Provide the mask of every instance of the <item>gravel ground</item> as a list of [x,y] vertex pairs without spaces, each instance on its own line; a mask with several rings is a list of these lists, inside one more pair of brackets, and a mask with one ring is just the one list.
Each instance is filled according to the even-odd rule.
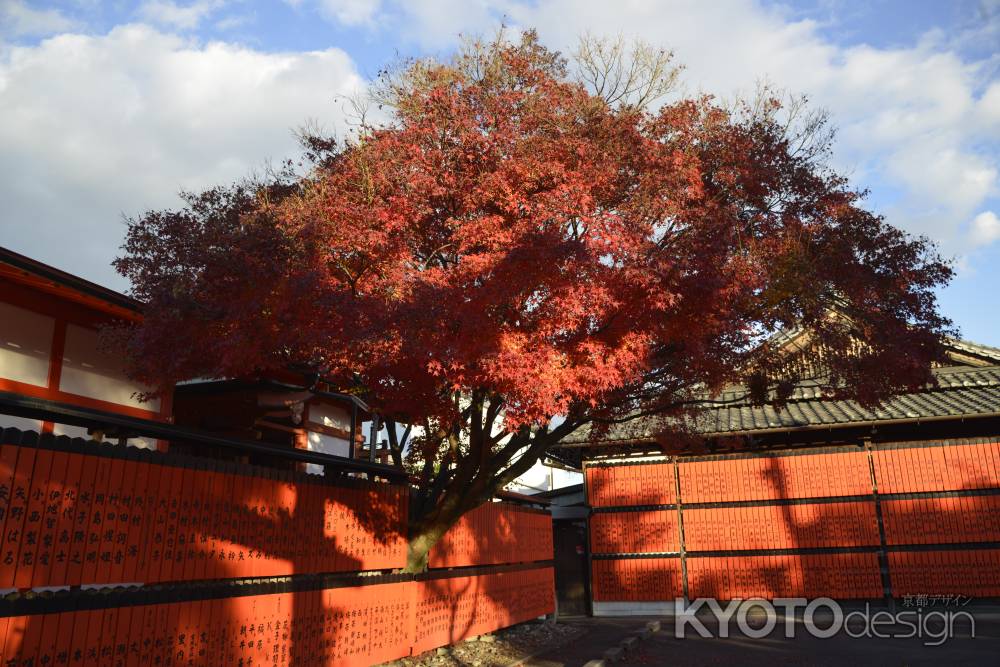
[[521,624],[480,637],[471,638],[454,645],[426,652],[419,655],[388,663],[384,667],[507,667],[537,652],[557,647],[578,637],[585,632],[583,628],[557,623],[533,621]]

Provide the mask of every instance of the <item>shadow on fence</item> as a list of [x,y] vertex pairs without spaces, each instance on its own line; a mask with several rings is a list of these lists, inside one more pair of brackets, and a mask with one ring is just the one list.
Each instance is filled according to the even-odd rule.
[[[402,486],[337,475],[318,476],[47,436],[7,429],[0,444],[0,525],[0,585],[13,591],[0,603],[4,665],[75,664],[309,664],[364,665],[396,658],[552,612],[552,568],[548,564],[466,569],[415,576],[390,573],[405,564],[408,490]],[[518,531],[507,516],[468,556],[486,562],[490,548],[515,549]]]
[[[591,502],[600,508],[591,518],[595,601],[664,601],[683,596],[685,568],[688,597],[820,597],[871,599],[919,595],[989,597],[1000,595],[1000,443],[990,441],[948,444],[906,443],[878,446],[870,453],[854,446],[825,453],[799,453],[776,456],[707,457],[679,463],[680,511],[673,493],[650,491],[640,480],[669,479],[664,470],[674,463],[622,465],[613,472],[597,467],[588,468],[587,481]],[[642,507],[640,502],[654,496],[665,501],[660,507]]]

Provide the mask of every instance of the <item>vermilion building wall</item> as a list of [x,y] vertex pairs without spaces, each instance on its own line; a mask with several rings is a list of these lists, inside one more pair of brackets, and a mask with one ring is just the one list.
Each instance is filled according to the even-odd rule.
[[[67,289],[62,290],[25,275],[18,274],[0,263],[0,390],[148,419],[167,419],[170,415],[169,397],[142,402],[134,395],[147,389],[131,382],[125,377],[122,360],[104,350],[97,331],[104,325],[138,320],[139,313],[110,305]],[[8,417],[0,421],[0,426],[16,426]],[[48,433],[53,430],[54,424],[36,425]]]

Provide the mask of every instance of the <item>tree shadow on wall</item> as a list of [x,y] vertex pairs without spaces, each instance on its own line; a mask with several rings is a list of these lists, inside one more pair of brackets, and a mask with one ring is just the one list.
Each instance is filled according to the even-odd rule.
[[[882,599],[883,591],[879,554],[880,537],[867,453],[859,451],[832,455],[859,458],[848,466],[843,459],[839,471],[832,458],[815,467],[812,479],[783,465],[778,457],[761,457],[760,485],[749,494],[760,503],[738,506],[685,504],[683,511],[690,597],[831,597],[841,599]],[[1000,596],[1000,550],[993,548],[1000,537],[1000,496],[982,493],[981,489],[998,489],[998,474],[984,463],[992,460],[984,454],[973,456],[970,448],[993,446],[988,443],[911,449],[875,449],[873,455],[888,553],[886,558],[894,596],[924,595]],[[666,600],[653,578],[677,580],[673,596],[680,596],[677,559],[594,560],[595,600]],[[650,549],[637,524],[604,533],[603,543],[627,543],[639,550]],[[619,491],[607,488],[609,476],[588,479],[592,498],[605,498]],[[712,488],[715,494],[698,496],[694,490],[681,494],[713,502],[739,494]],[[787,553],[735,556],[727,551],[782,550]],[[834,493],[851,500],[824,495],[827,484],[841,484]],[[806,457],[828,457],[832,454],[781,456],[799,463]],[[747,472],[737,464],[732,464],[730,479]],[[601,528],[606,514],[592,516],[593,527]],[[928,491],[948,493],[938,499],[919,495]],[[642,513],[615,513],[612,517],[630,519]],[[665,550],[662,540],[653,539],[656,551]],[[981,548],[964,548],[977,542]],[[621,537],[629,530],[631,540]]]
[[[741,550],[771,549],[814,550],[810,553],[719,558],[710,556],[688,559],[690,597],[831,597],[837,599],[879,599],[884,596],[878,551],[880,541],[874,495],[869,497],[846,501],[809,498],[810,502],[718,509],[733,530],[729,544]],[[894,597],[920,594],[986,596],[1000,595],[1000,552],[993,550],[962,550],[961,545],[1000,541],[1000,524],[994,518],[1000,510],[1000,496],[959,494],[937,498],[879,494],[888,551],[888,568]],[[932,490],[955,492],[979,490],[994,485],[987,475],[965,474],[956,477],[961,483],[941,483],[934,489],[914,478],[898,477],[896,492]],[[796,500],[788,479],[775,458],[769,458],[766,479],[775,500]],[[686,538],[689,514],[699,510],[685,510]],[[927,550],[926,545],[944,545],[941,550]]]
[[552,559],[552,528],[550,515],[503,502],[487,502],[461,517],[430,551],[428,561],[431,569],[428,576],[419,582],[418,598],[427,618],[417,623],[418,636],[415,653],[442,645],[450,645],[469,637],[545,614],[550,610],[553,586],[550,571],[519,571],[481,576],[462,576],[463,570],[448,569],[535,562]]
[[[152,551],[158,551],[158,566],[134,567],[150,590],[159,591],[192,590],[181,582],[228,579],[236,596],[248,590],[257,594],[211,602],[141,605],[143,612],[116,613],[114,591],[85,593],[89,600],[106,595],[110,610],[27,616],[5,624],[4,664],[61,664],[78,652],[94,661],[144,661],[157,655],[199,661],[235,655],[240,641],[245,653],[259,652],[259,657],[306,657],[318,650],[362,660],[380,642],[358,623],[362,616],[367,627],[375,628],[374,614],[398,615],[400,606],[384,586],[264,594],[269,588],[256,588],[245,579],[306,575],[318,585],[331,585],[319,575],[397,568],[406,560],[404,489],[390,492],[388,486],[351,481],[344,488],[331,486],[316,477],[279,475],[260,470],[253,476],[237,473],[225,477],[219,469],[208,471],[209,462],[192,460],[190,483],[165,478],[180,468],[150,463],[149,472],[157,471],[160,485],[133,490],[151,510],[146,515],[150,528],[135,554],[128,551],[128,538],[114,550],[126,559],[151,559]],[[127,582],[108,577],[106,568],[81,584],[115,585]],[[65,492],[68,480],[51,480],[55,488]],[[123,505],[130,508],[135,499],[122,492]],[[5,442],[20,443],[20,439],[5,431]],[[111,534],[109,544],[119,543],[119,534]],[[111,465],[114,459],[101,457],[101,465]],[[315,626],[330,630],[320,637]],[[192,585],[204,592],[206,584]],[[369,595],[380,587],[381,596]],[[102,445],[112,452],[118,446]]]

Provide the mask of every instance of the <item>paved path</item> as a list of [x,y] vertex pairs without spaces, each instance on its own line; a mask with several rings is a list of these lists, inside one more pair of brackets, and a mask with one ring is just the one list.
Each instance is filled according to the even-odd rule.
[[[879,667],[915,667],[923,665],[1000,665],[1000,612],[976,612],[976,638],[971,638],[965,629],[959,629],[956,636],[940,646],[923,646],[927,638],[885,639],[870,637],[853,638],[842,633],[828,639],[814,638],[798,623],[795,638],[785,638],[781,630],[783,620],[771,635],[762,639],[750,639],[736,630],[730,638],[703,638],[691,631],[684,640],[673,637],[673,619],[656,617],[580,618],[560,621],[583,626],[587,632],[579,639],[524,663],[525,667],[581,667],[589,660],[600,658],[606,649],[617,645],[623,638],[644,628],[647,620],[662,620],[663,630],[646,641],[617,665],[621,667],[655,666],[694,667],[717,665],[738,665],[750,667],[816,666]],[[705,625],[717,636],[717,628],[707,621]]]
[[643,629],[650,618],[640,617],[576,618],[568,618],[562,617],[560,623],[579,625],[585,628],[583,636],[561,647],[538,656],[524,663],[524,667],[582,667],[586,662],[600,657],[606,649],[618,645],[621,640],[630,635]]

